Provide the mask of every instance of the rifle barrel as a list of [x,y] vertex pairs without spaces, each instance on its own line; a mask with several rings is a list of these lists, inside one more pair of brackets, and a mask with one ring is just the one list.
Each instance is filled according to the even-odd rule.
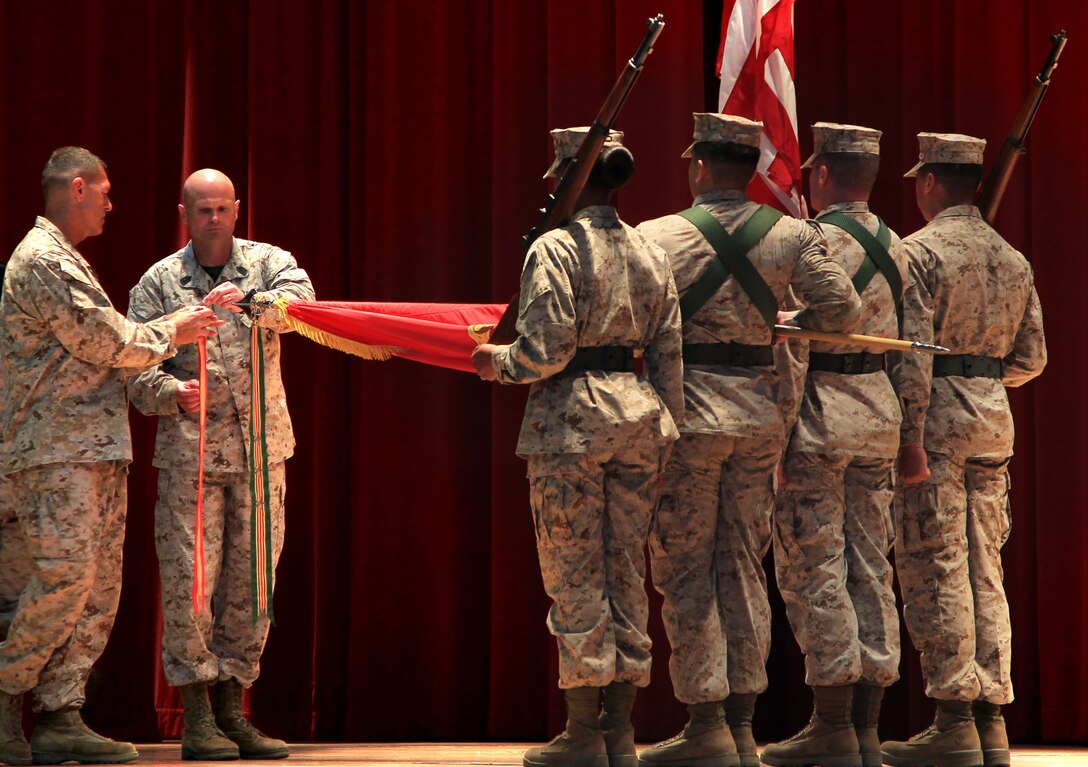
[[[641,71],[643,66],[664,26],[663,14],[647,20],[648,31],[635,54],[625,65],[595,118],[577,153],[556,185],[554,193],[548,197],[539,222],[524,238],[523,257],[535,239],[545,232],[565,224],[571,215],[576,212],[573,208],[581,194],[610,130]],[[492,333],[492,343],[512,343],[517,337],[516,324],[520,291],[513,297]]]
[[1027,96],[1006,138],[997,161],[986,178],[977,199],[977,204],[984,219],[992,225],[1015,165],[1021,154],[1025,153],[1024,142],[1043,98],[1050,83],[1050,79],[1067,40],[1067,35],[1064,29],[1051,37],[1052,49],[1039,75],[1033,79]]

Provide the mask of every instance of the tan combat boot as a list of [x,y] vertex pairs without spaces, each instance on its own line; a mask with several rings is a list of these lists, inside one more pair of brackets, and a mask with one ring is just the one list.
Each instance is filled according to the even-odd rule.
[[972,710],[982,749],[985,767],[1009,767],[1011,763],[1007,733],[1000,706],[983,700],[977,700],[972,703]]
[[726,719],[738,752],[741,767],[758,767],[759,761],[756,751],[756,744],[752,729],[752,723],[757,696],[757,693],[732,693],[725,700],[723,705]]
[[964,701],[937,701],[937,710],[934,723],[928,728],[905,742],[890,741],[882,744],[882,756],[885,764],[895,767],[976,767],[984,763],[979,736],[972,717],[971,703]]
[[182,731],[182,758],[196,760],[196,762],[222,762],[238,758],[238,746],[224,734],[215,723],[215,718],[211,712],[211,705],[208,701],[208,682],[195,682],[191,684],[184,684],[176,691],[182,695],[182,704],[185,714],[185,725]]
[[689,722],[679,734],[641,752],[638,760],[640,767],[739,767],[740,762],[731,732],[726,724],[721,704],[717,702],[688,704]]
[[859,681],[853,688],[853,700],[851,717],[857,737],[863,767],[882,767],[881,746],[878,734],[878,719],[884,688]]
[[234,679],[229,679],[215,684],[215,721],[224,734],[238,746],[241,758],[246,759],[277,759],[286,758],[289,754],[288,746],[284,741],[266,736],[245,719],[242,710],[242,684]]
[[182,707],[184,711],[184,726],[182,730],[182,758],[196,760],[196,762],[222,762],[238,758],[238,748],[215,724],[215,719],[211,712],[211,705],[208,701],[208,684],[204,682],[195,682],[191,684],[184,684],[176,691],[182,695]]
[[766,746],[759,757],[763,763],[780,767],[805,767],[816,764],[822,767],[861,767],[861,756],[851,717],[853,685],[812,687],[814,699],[813,713],[808,724],[799,732],[787,740]]
[[183,760],[213,761],[236,760],[240,757],[238,746],[224,735],[217,726],[211,710],[206,683],[198,682],[178,687],[184,710],[184,721],[181,742],[181,755]]
[[132,762],[139,755],[131,743],[114,741],[91,730],[83,721],[78,708],[67,708],[56,711],[42,712],[30,740],[34,764],[53,765],[68,761],[74,761],[86,764],[111,764]]
[[635,748],[634,731],[631,721],[631,716],[637,689],[633,683],[619,683],[613,682],[603,689],[603,705],[600,717],[600,723],[605,744],[609,767],[637,767],[637,753]]
[[532,748],[526,751],[523,757],[523,767],[608,767],[609,761],[600,722],[599,702],[601,687],[581,687],[564,690],[568,716],[565,730],[545,746]]
[[0,762],[10,765],[32,765],[32,755],[31,748],[24,735],[22,727],[23,703],[23,694],[10,694],[0,690]]

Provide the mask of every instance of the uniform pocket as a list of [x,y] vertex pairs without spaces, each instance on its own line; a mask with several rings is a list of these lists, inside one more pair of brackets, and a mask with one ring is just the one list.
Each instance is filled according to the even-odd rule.
[[910,553],[927,549],[943,544],[945,538],[939,501],[939,495],[937,485],[928,483],[904,487],[901,496],[894,505],[897,512],[896,527],[897,549]]

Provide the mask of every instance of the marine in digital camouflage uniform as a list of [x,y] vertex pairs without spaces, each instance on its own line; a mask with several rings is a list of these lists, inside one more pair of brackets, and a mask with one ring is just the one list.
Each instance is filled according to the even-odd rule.
[[[767,764],[786,765],[862,760],[864,767],[879,767],[881,758],[876,725],[883,690],[897,680],[900,654],[899,627],[888,554],[894,538],[892,522],[893,475],[902,419],[897,395],[888,376],[884,355],[853,347],[811,341],[803,397],[784,462],[785,483],[778,493],[774,519],[774,549],[777,581],[796,639],[806,659],[806,683],[813,688],[814,714],[808,726],[785,742],[766,747],[760,757]],[[810,168],[809,201],[819,213],[830,256],[850,275],[856,275],[869,258],[860,241],[825,216],[842,213],[877,240],[881,222],[867,204],[879,167],[879,131],[859,126],[819,123],[813,126],[814,152],[802,167]],[[860,287],[862,308],[858,333],[895,338],[899,336],[897,312],[907,277],[907,258],[897,234],[886,229],[886,257],[873,262],[870,282]],[[894,269],[891,284],[880,267]]]
[[[547,622],[559,645],[559,686],[564,690],[569,713],[566,731],[544,748],[527,751],[524,763],[633,767],[636,760],[630,718],[636,687],[648,685],[651,661],[645,576],[644,547],[660,471],[684,410],[677,294],[664,252],[622,222],[609,202],[613,188],[630,176],[630,156],[612,134],[568,225],[541,235],[531,246],[523,269],[517,329],[521,336],[511,345],[479,347],[472,360],[483,377],[506,383],[532,383],[517,450],[527,461],[539,559],[545,589],[554,602]],[[547,175],[555,174],[575,153],[588,129],[554,130],[556,161]],[[622,165],[625,172],[607,182],[603,168]],[[644,374],[633,370],[633,353],[641,350]],[[605,710],[597,714],[602,687]]]
[[[109,638],[119,600],[126,505],[126,476],[131,453],[125,376],[174,355],[177,345],[193,341],[196,327],[217,322],[208,309],[137,325],[116,312],[91,266],[75,248],[83,239],[101,234],[110,205],[110,184],[103,161],[84,149],[65,147],[54,152],[43,171],[45,211],[15,250],[9,262],[0,305],[0,348],[5,382],[0,467],[7,479],[33,569],[0,652],[0,760],[9,764],[131,761],[138,755],[131,744],[115,742],[90,731],[80,717],[87,677]],[[28,745],[21,730],[23,694],[29,690],[41,715]]]
[[[251,512],[249,434],[251,423],[251,319],[233,304],[252,292],[263,301],[287,298],[314,300],[312,282],[289,253],[271,245],[232,237],[239,205],[229,178],[215,170],[201,170],[189,176],[179,210],[192,238],[188,245],[152,266],[130,293],[129,316],[142,322],[190,305],[216,306],[228,322],[209,343],[204,493],[205,610],[195,613],[192,602],[197,474],[199,375],[197,349],[189,349],[129,381],[129,396],[142,413],[159,416],[154,463],[159,469],[159,491],[155,514],[156,541],[163,595],[162,659],[167,682],[180,688],[186,717],[181,750],[185,758],[220,758],[235,756],[277,758],[289,755],[284,742],[262,736],[240,716],[241,688],[254,683],[270,625],[266,614],[254,620],[251,604]],[[284,461],[293,454],[294,442],[280,371],[280,333],[288,331],[276,311],[266,311],[256,320],[264,341],[267,459],[270,477],[272,565],[277,563],[284,536]],[[208,714],[207,685],[215,684],[217,731]]]
[[[772,328],[732,274],[683,324],[685,420],[668,464],[650,538],[654,586],[664,595],[663,617],[672,650],[670,672],[676,697],[688,705],[691,720],[681,735],[642,753],[641,762],[654,766],[703,759],[708,767],[737,764],[757,763],[750,721],[757,694],[768,686],[765,666],[770,644],[770,613],[762,561],[770,545],[774,470],[785,447],[786,429],[779,401],[780,377],[772,361]],[[850,331],[858,320],[861,304],[846,274],[829,256],[817,225],[782,216],[746,255],[767,285],[779,310],[791,290],[806,306],[792,321],[807,328],[832,331]],[[707,210],[727,232],[734,234],[759,208],[743,191],[756,170],[762,124],[730,115],[697,112],[688,174],[695,205]],[[637,230],[666,249],[681,297],[687,295],[716,257],[714,249],[693,223],[677,214],[641,223]],[[729,727],[722,722],[722,700]]]
[[903,240],[910,260],[910,276],[904,307],[904,336],[949,347],[954,353],[944,356],[902,355],[898,375],[904,418],[901,432],[900,473],[905,486],[896,516],[896,566],[904,602],[904,617],[913,642],[919,648],[927,696],[937,701],[935,725],[906,743],[883,743],[885,763],[910,767],[958,757],[991,766],[1009,763],[1008,742],[999,706],[1012,702],[1011,631],[1000,552],[1010,530],[1008,465],[1013,448],[1013,421],[1004,387],[1021,385],[1040,374],[1047,360],[1041,310],[1029,263],[983,220],[973,201],[981,176],[984,141],[964,135],[924,133],[919,134],[920,162],[906,174],[915,178],[916,198],[928,225]]

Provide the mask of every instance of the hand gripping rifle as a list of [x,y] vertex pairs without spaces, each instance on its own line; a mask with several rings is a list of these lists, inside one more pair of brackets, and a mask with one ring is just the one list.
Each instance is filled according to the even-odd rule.
[[[664,26],[663,14],[647,20],[648,31],[637,51],[620,74],[578,150],[541,211],[542,217],[538,224],[523,238],[526,252],[536,238],[545,232],[566,224],[575,211],[574,206],[581,194],[612,127],[623,105],[641,72],[644,64]],[[492,332],[490,342],[498,344],[512,343],[518,336],[515,328],[519,307],[519,293],[515,295]]]
[[992,224],[1017,160],[1026,152],[1024,141],[1044,95],[1050,83],[1051,76],[1057,65],[1058,59],[1066,43],[1067,36],[1064,29],[1051,37],[1053,46],[1042,70],[1032,83],[1028,95],[1021,108],[1005,141],[997,161],[985,181],[977,201],[981,214],[986,221]]

